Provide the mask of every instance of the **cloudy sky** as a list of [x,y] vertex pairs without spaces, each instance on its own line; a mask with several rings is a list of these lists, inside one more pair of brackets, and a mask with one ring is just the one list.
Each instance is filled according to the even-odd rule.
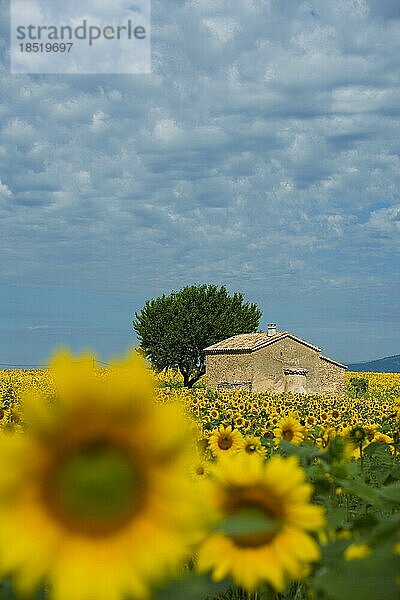
[[152,75],[10,75],[8,3],[1,0],[0,174],[0,363],[35,364],[46,360],[57,345],[64,344],[75,350],[92,347],[104,361],[136,343],[130,322],[145,300],[192,283],[220,283],[258,303],[263,312],[262,328],[270,321],[322,347],[326,355],[348,363],[400,353],[400,292],[399,269],[400,211],[400,1],[392,0],[152,0]]

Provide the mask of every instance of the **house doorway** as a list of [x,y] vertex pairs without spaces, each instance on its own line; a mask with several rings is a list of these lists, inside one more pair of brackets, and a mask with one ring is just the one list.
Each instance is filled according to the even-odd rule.
[[284,368],[284,392],[301,393],[307,393],[307,376],[309,372],[307,369],[295,368]]

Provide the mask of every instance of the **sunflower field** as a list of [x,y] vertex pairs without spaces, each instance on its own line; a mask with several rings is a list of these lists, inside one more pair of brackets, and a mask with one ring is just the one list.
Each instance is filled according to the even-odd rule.
[[155,375],[134,353],[104,369],[93,369],[93,356],[73,357],[67,353],[56,354],[48,370],[0,370],[0,600],[30,599],[73,600],[400,600],[400,374],[346,373],[346,396],[261,393],[209,390],[201,380],[191,390],[185,389],[179,375],[170,371]]

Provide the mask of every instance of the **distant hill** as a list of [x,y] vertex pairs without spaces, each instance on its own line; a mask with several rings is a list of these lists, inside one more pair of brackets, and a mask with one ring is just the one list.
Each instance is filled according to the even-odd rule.
[[348,371],[364,372],[368,371],[375,372],[385,372],[400,373],[400,354],[392,356],[367,362],[351,364],[348,365]]

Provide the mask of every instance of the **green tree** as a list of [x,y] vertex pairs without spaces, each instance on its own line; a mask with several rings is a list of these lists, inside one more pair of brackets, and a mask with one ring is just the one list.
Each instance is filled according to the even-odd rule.
[[350,378],[350,384],[352,387],[356,398],[363,396],[367,393],[368,389],[368,385],[369,383],[367,378],[363,377],[354,377]]
[[256,304],[244,302],[242,294],[234,293],[231,297],[224,286],[220,287],[213,285],[193,285],[146,302],[139,314],[135,313],[134,327],[140,342],[140,349],[150,361],[154,369],[158,371],[168,368],[181,371],[185,386],[190,388],[205,372],[205,357],[204,348],[233,335],[253,332],[257,330],[261,316],[261,312]]

